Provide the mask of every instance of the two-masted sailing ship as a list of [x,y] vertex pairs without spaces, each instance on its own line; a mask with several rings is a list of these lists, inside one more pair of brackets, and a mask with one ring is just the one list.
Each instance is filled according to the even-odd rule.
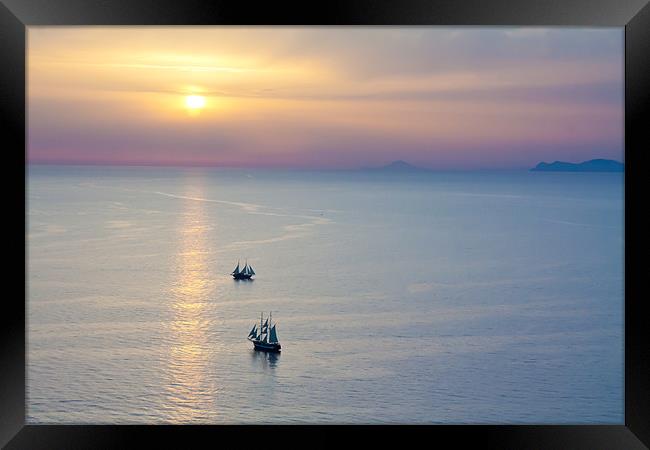
[[256,274],[253,269],[246,261],[244,268],[240,270],[240,264],[239,260],[237,266],[231,274],[234,279],[242,280],[243,279],[252,279],[250,278]]
[[253,342],[255,350],[270,352],[281,352],[281,346],[278,340],[276,328],[276,324],[272,324],[272,317],[271,313],[265,322],[264,320],[262,312],[258,331],[257,324],[254,325],[248,336],[249,341]]

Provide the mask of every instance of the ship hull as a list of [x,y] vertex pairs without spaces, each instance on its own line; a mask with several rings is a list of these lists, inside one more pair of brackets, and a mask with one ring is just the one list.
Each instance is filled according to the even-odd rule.
[[253,341],[254,346],[254,350],[259,351],[269,352],[273,352],[276,353],[281,351],[281,345],[278,343],[276,344],[260,342],[259,341],[251,340],[252,343]]
[[246,280],[251,279],[252,275],[244,274],[233,274],[233,278],[237,280]]

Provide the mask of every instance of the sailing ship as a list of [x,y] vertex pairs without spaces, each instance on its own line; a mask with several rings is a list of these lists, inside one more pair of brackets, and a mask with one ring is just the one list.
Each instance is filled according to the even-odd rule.
[[249,341],[253,342],[255,350],[270,352],[280,352],[282,349],[277,337],[276,324],[272,324],[272,316],[271,312],[265,322],[262,313],[261,314],[259,329],[257,328],[257,324],[255,324],[249,333],[248,338]]
[[240,280],[244,279],[247,280],[251,278],[255,273],[252,267],[246,262],[244,268],[240,270],[240,264],[239,260],[237,266],[231,274],[234,279]]

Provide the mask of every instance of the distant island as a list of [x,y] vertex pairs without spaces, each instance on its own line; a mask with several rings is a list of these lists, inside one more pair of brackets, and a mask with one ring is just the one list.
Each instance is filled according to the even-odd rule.
[[365,169],[366,170],[378,171],[383,172],[416,172],[429,171],[429,169],[418,167],[410,164],[402,160],[396,160],[384,166]]
[[601,159],[594,159],[580,163],[573,163],[558,161],[551,163],[540,162],[536,167],[529,170],[533,171],[573,172],[624,172],[624,164],[615,160]]
[[[533,168],[529,169],[531,171],[556,172],[624,172],[624,164],[615,160],[603,159],[595,159],[578,163],[573,163],[561,161],[556,161],[551,163],[541,162]],[[402,160],[396,160],[383,166],[375,167],[368,167],[355,170],[379,173],[392,174],[423,173],[432,172],[434,169],[419,167]]]

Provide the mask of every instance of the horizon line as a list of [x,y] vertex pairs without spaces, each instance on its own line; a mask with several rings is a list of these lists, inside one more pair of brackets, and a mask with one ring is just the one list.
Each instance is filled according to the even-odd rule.
[[[400,159],[391,161],[378,166],[329,167],[317,166],[284,166],[280,165],[258,166],[231,164],[219,164],[211,162],[200,162],[166,163],[147,161],[120,162],[112,161],[63,161],[41,160],[31,161],[26,159],[25,166],[52,166],[127,167],[189,168],[224,169],[282,170],[308,171],[312,170],[319,171],[367,171],[385,169],[390,169],[390,166],[396,163],[406,163],[410,168],[405,170],[441,172],[457,172],[464,171],[468,172],[489,171],[528,171],[540,163],[547,163],[543,161],[527,166],[473,167],[431,167],[416,165]],[[606,158],[591,158],[574,164],[600,159],[609,160],[624,164],[624,160],[618,160]],[[556,160],[550,163],[556,162],[572,162],[568,161]]]
[[[305,171],[313,170],[332,171],[356,171],[373,170],[389,168],[390,165],[401,160],[395,160],[382,165],[374,166],[367,165],[361,166],[336,167],[314,166],[295,166],[273,165],[264,166],[258,165],[216,164],[218,163],[174,163],[144,162],[116,162],[72,161],[30,161],[26,160],[26,166],[53,166],[126,167],[191,168],[228,169],[290,170]],[[429,167],[407,163],[412,169],[423,171],[496,171],[515,170],[527,170],[535,166],[485,167],[480,168],[458,167]]]

